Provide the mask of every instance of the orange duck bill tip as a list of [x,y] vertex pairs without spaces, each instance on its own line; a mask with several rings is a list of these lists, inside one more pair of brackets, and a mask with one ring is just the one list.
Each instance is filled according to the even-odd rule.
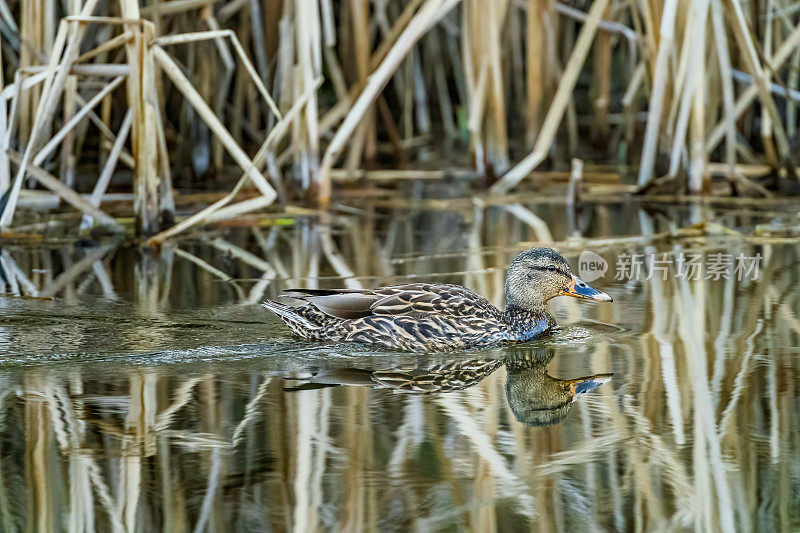
[[577,277],[572,274],[572,280],[570,286],[561,294],[568,296],[597,301],[611,302],[614,300],[607,293],[594,289]]

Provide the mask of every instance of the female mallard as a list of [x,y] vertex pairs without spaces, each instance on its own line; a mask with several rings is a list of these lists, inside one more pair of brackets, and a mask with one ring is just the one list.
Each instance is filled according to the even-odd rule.
[[307,339],[357,342],[416,351],[428,351],[487,346],[498,343],[527,341],[543,335],[555,326],[555,321],[544,304],[553,297],[564,295],[600,301],[612,301],[611,296],[592,288],[572,274],[569,264],[559,253],[549,248],[532,248],[517,255],[509,266],[505,285],[506,311],[501,311],[473,291],[457,285],[417,283],[370,289],[293,289],[284,291],[284,296],[306,301],[305,305],[294,307],[270,300],[261,305],[274,312],[297,334]]

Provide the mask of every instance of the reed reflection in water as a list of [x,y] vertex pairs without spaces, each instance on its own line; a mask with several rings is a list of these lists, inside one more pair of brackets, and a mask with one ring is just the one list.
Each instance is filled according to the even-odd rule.
[[[763,222],[786,228],[792,214],[675,209],[652,216],[631,206],[598,205],[570,221],[557,206],[522,204],[509,208],[463,206],[446,210],[366,208],[323,222],[298,217],[291,226],[232,228],[152,254],[114,245],[7,246],[0,253],[2,291],[0,305],[0,522],[4,531],[218,531],[356,529],[612,529],[793,530],[800,525],[798,386],[800,342],[797,242],[713,230],[714,224],[743,229]],[[411,278],[463,283],[501,305],[505,264],[521,247],[552,240],[574,265],[583,248],[600,253],[612,266],[606,277],[593,283],[614,295],[615,304],[595,307],[558,300],[552,306],[562,328],[551,337],[535,343],[476,352],[423,355],[299,341],[255,304],[289,286],[372,286]],[[614,280],[616,258],[623,253],[713,254],[719,252],[763,256],[758,279],[682,279],[673,272],[632,281]],[[611,372],[614,378],[575,401],[561,394],[604,382]],[[663,232],[705,221],[702,232]],[[598,376],[584,385],[562,382],[580,376]]]

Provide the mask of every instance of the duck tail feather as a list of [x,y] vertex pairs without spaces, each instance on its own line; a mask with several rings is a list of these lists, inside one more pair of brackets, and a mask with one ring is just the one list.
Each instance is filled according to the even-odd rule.
[[316,330],[319,326],[313,323],[301,315],[292,307],[273,300],[265,300],[261,305],[266,309],[276,314],[285,322],[291,326],[298,327],[309,330]]

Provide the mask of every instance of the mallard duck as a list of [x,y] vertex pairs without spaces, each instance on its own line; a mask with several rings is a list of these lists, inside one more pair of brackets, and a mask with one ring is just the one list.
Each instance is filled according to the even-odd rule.
[[335,368],[313,373],[303,377],[283,378],[302,383],[283,388],[287,391],[309,390],[337,386],[365,386],[391,389],[398,393],[429,395],[464,390],[477,384],[505,364],[507,370],[506,397],[509,405],[518,421],[529,426],[544,426],[557,423],[566,417],[578,395],[590,391],[611,380],[613,374],[600,374],[573,379],[561,379],[550,376],[545,369],[554,355],[553,349],[511,350],[504,358],[461,360],[421,367],[374,370],[355,368]]
[[548,300],[563,295],[598,301],[613,301],[610,296],[589,286],[573,274],[567,261],[552,248],[532,248],[518,254],[509,265],[505,285],[506,309],[502,312],[483,297],[464,287],[450,284],[415,283],[370,289],[293,289],[283,291],[283,296],[305,301],[304,305],[293,307],[270,299],[261,305],[278,315],[294,332],[302,337],[315,340],[350,341],[415,351],[435,351],[487,346],[503,342],[523,342],[539,337],[555,327],[555,321],[545,305]]

